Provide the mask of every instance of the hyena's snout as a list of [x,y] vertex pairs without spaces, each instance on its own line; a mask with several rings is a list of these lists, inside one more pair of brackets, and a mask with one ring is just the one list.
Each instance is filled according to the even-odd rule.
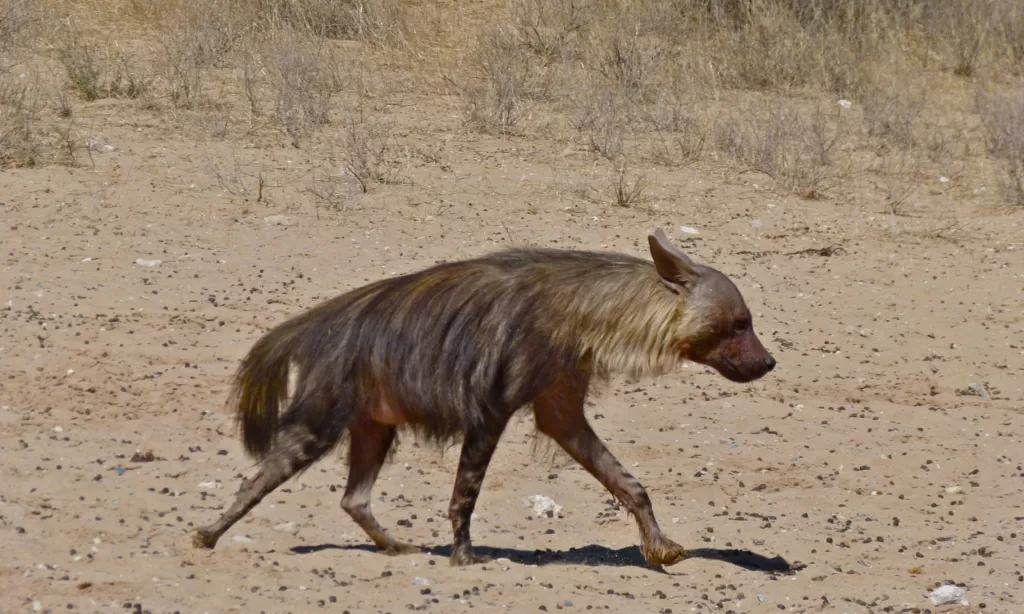
[[726,358],[736,369],[740,378],[745,381],[752,381],[760,378],[773,370],[777,363],[774,357],[767,350],[753,332],[749,331],[738,339],[738,343],[728,352]]
[[759,379],[773,370],[777,364],[776,359],[767,350],[752,331],[731,336],[721,340],[708,351],[698,358],[698,361],[714,368],[722,375],[732,381],[739,383],[746,383]]

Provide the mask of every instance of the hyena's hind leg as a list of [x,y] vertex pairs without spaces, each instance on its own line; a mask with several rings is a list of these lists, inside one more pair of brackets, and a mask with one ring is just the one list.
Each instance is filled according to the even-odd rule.
[[395,555],[419,552],[420,548],[414,545],[396,541],[378,521],[371,512],[371,493],[395,437],[396,426],[377,423],[367,414],[361,414],[350,426],[349,473],[344,496],[341,503],[342,507],[370,538],[381,552],[390,555]]
[[305,426],[300,424],[291,426],[281,432],[270,453],[262,462],[259,471],[254,477],[243,482],[232,505],[215,523],[199,529],[193,538],[193,543],[196,547],[213,548],[224,533],[262,500],[267,495],[300,471],[308,467],[322,456],[330,447],[330,443],[320,439]]

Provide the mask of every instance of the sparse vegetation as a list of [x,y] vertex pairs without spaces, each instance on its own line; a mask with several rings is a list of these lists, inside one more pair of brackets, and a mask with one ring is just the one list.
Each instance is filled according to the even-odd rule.
[[[45,12],[26,0],[0,0],[0,100],[5,164],[29,164],[66,159],[54,150],[78,105],[105,99],[143,98],[153,113],[167,107],[215,127],[206,132],[230,139],[233,117],[247,117],[246,133],[270,127],[284,134],[290,146],[330,147],[362,189],[393,180],[394,165],[386,160],[398,145],[366,105],[353,102],[370,83],[387,84],[391,76],[360,81],[353,76],[365,54],[411,69],[401,88],[414,95],[448,92],[466,130],[485,135],[583,141],[595,155],[622,169],[625,160],[668,166],[725,163],[766,172],[783,188],[808,198],[822,198],[846,180],[883,174],[896,167],[950,177],[969,172],[972,134],[967,130],[933,130],[931,122],[949,100],[940,90],[975,92],[996,81],[1021,87],[1024,72],[1024,8],[1014,0],[868,0],[850,4],[827,0],[676,0],[668,4],[651,0],[509,0],[495,16],[480,21],[442,7],[432,22],[410,17],[423,9],[388,0],[255,0],[171,1],[108,0],[111,16],[130,20],[139,40],[114,39],[101,23],[78,23],[82,12],[65,0],[48,0]],[[980,115],[989,143],[987,153],[999,162],[1009,200],[1021,201],[1020,163],[1007,122],[1009,103],[979,96],[977,105],[960,111]],[[914,158],[914,164],[874,164],[848,152],[874,151],[881,157]],[[54,64],[66,77],[60,84],[22,76],[52,74]],[[907,200],[899,188],[884,198],[892,210]],[[426,32],[423,23],[448,24],[448,30]],[[852,110],[839,114],[838,99],[852,100]],[[74,25],[73,34],[52,25],[62,19]]]
[[1024,207],[1024,100],[1019,91],[1004,93],[993,93],[982,90],[977,99],[978,110],[983,122],[988,139],[989,151],[997,160],[1001,170],[1001,179],[1006,199],[1009,203]]

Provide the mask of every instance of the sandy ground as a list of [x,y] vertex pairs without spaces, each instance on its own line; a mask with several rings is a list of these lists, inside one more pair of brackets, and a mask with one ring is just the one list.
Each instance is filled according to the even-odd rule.
[[[809,202],[775,192],[765,176],[704,168],[649,170],[648,202],[627,210],[607,203],[608,176],[582,147],[464,135],[445,125],[445,110],[408,109],[402,181],[360,194],[350,182],[341,208],[327,208],[306,193],[319,152],[292,149],[280,138],[249,142],[196,136],[142,110],[98,103],[91,108],[96,138],[118,149],[92,152],[83,166],[0,172],[0,539],[0,611],[301,612],[324,608],[348,612],[598,610],[648,612],[934,612],[926,593],[947,580],[965,585],[970,605],[957,611],[1024,612],[1024,308],[1024,213],[993,210],[944,185],[927,186],[915,196],[910,216],[890,217],[856,193]],[[193,528],[215,520],[254,467],[242,452],[225,404],[228,377],[262,331],[316,302],[368,281],[518,243],[646,253],[646,233],[660,225],[695,258],[732,275],[752,307],[756,329],[780,365],[764,380],[741,387],[695,365],[656,381],[616,382],[588,408],[595,427],[621,461],[645,483],[666,533],[693,550],[694,557],[661,572],[644,567],[634,524],[595,480],[562,455],[533,453],[533,430],[524,418],[509,429],[487,476],[473,528],[476,546],[498,558],[484,567],[449,568],[450,527],[445,517],[457,455],[404,441],[375,490],[374,511],[396,536],[424,546],[426,553],[393,559],[376,553],[339,506],[345,465],[331,456],[269,497],[209,552],[189,544]],[[551,497],[564,508],[558,518],[535,518],[522,501],[534,493]],[[985,385],[991,399],[966,392],[971,382]]]

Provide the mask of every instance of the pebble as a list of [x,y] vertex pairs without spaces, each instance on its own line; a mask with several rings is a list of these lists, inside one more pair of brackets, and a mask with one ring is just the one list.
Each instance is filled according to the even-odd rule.
[[287,523],[282,523],[275,526],[275,530],[293,535],[294,536],[298,534],[300,530],[299,525],[293,522],[285,522]]
[[215,481],[200,482],[198,485],[199,488],[206,489],[217,489],[222,488],[222,484],[218,481],[214,480]]
[[966,592],[958,586],[947,584],[937,588],[929,594],[929,599],[933,606],[937,606],[950,604],[963,605],[967,605]]
[[694,228],[686,226],[680,226],[679,228],[680,232],[687,234],[695,235],[699,235],[699,231]]
[[42,611],[42,607],[43,607],[41,602],[37,600],[36,600],[32,602],[32,610],[36,612],[38,612]]
[[967,388],[975,394],[980,397],[986,400],[992,399],[989,392],[984,385],[979,383],[974,382],[968,384]]
[[162,260],[156,259],[144,259],[140,258],[135,260],[135,264],[142,266],[149,267],[156,267],[162,265]]
[[536,494],[523,500],[523,505],[528,507],[532,505],[532,512],[538,517],[542,516],[553,517],[561,513],[563,506],[559,505],[552,499],[544,495]]
[[414,585],[419,585],[428,586],[431,584],[429,580],[425,578],[419,577],[415,577],[413,581]]

